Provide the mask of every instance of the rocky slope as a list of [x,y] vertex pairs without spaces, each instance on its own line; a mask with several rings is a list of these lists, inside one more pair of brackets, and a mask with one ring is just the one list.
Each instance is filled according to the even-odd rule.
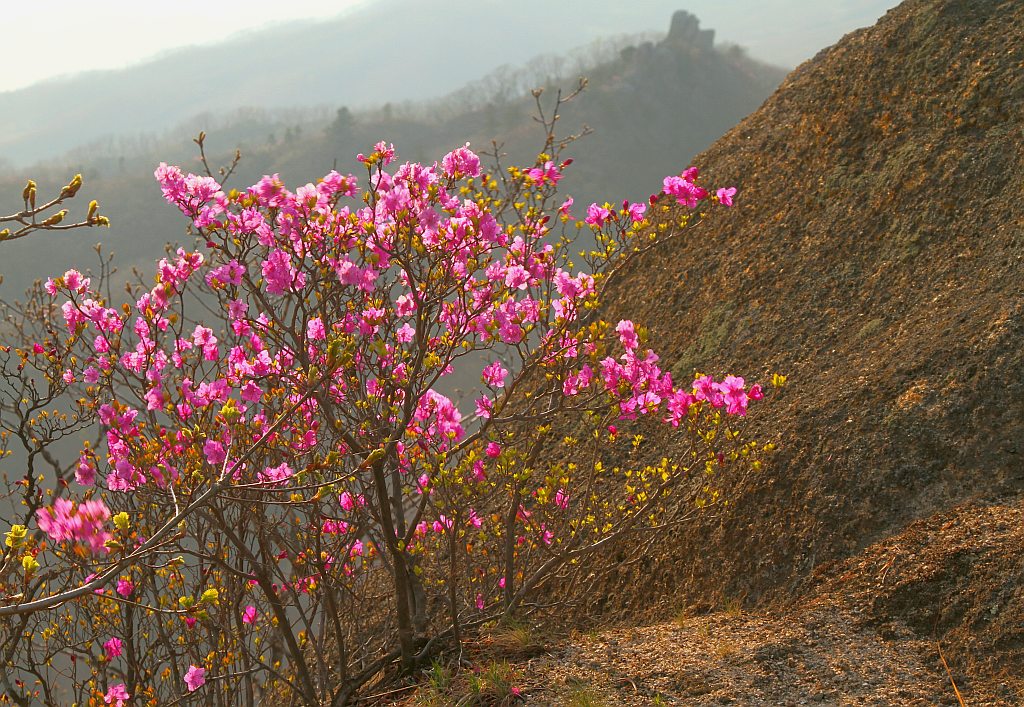
[[957,665],[987,684],[1024,668],[1024,602],[1020,545],[1005,539],[1020,517],[1024,475],[1024,123],[1024,4],[1010,0],[908,0],[871,27],[854,33],[794,71],[770,100],[697,159],[711,183],[739,186],[738,206],[683,242],[671,243],[638,262],[619,284],[611,315],[627,314],[651,328],[651,339],[681,376],[699,370],[749,374],[781,370],[792,382],[757,422],[757,433],[778,439],[783,450],[766,473],[730,488],[731,505],[716,517],[708,516],[668,543],[661,555],[635,567],[615,605],[631,617],[664,618],[666,607],[713,608],[732,601],[782,615],[821,595],[858,607],[868,622],[897,624],[922,641],[942,641]]
[[1024,543],[1024,507],[1018,502],[1003,504],[968,504],[917,522],[850,559],[820,568],[799,600],[745,611],[734,602],[726,609],[706,614],[684,610],[672,620],[641,627],[626,626],[555,643],[529,661],[514,662],[529,704],[679,705],[759,704],[957,705],[957,691],[967,705],[1020,705],[1024,699],[1024,682],[1022,678],[1020,549]]

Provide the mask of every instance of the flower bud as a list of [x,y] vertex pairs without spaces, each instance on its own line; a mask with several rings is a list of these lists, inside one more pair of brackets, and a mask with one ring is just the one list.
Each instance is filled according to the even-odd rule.
[[340,364],[343,347],[342,341],[339,339],[335,339],[329,343],[327,354],[327,363],[330,368],[335,368]]
[[366,467],[371,466],[385,457],[386,452],[383,448],[379,448],[372,451],[368,456],[361,466]]
[[57,225],[62,222],[64,218],[67,214],[67,210],[62,210],[49,217],[42,222],[42,226],[53,226]]
[[229,399],[222,407],[220,413],[228,423],[237,421],[242,416],[236,405],[236,401],[233,399]]
[[5,542],[7,547],[16,548],[20,546],[26,537],[27,531],[26,527],[22,525],[13,525],[11,530],[7,534]]
[[64,198],[72,197],[76,195],[82,185],[82,174],[76,174],[69,183],[69,184],[64,187],[61,192],[61,197]]
[[113,521],[117,529],[126,533],[130,526],[129,515],[123,511],[113,516]]

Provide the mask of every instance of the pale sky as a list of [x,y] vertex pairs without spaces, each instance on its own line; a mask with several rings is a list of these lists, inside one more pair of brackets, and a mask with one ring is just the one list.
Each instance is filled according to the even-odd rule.
[[176,47],[217,42],[239,32],[286,21],[333,17],[366,0],[318,0],[314,2],[290,2],[279,0],[245,0],[239,3],[217,0],[0,0],[0,24],[3,28],[2,46],[6,58],[0,64],[0,92],[16,89],[47,78],[86,70],[119,68],[135,63]]
[[[288,21],[333,18],[353,8],[377,0],[317,0],[310,2],[279,0],[0,0],[0,24],[5,57],[0,63],[0,92],[20,88],[47,78],[96,69],[124,68],[177,47],[218,42],[238,33]],[[718,30],[718,38],[742,44],[756,57],[792,67],[852,29],[871,23],[900,0],[769,0],[678,0],[677,8],[695,12],[704,26]],[[597,0],[554,0],[579,5],[582,18],[601,9]],[[649,29],[667,29],[667,18]],[[638,13],[642,10],[646,0],[633,0]],[[443,8],[444,0],[429,0]]]

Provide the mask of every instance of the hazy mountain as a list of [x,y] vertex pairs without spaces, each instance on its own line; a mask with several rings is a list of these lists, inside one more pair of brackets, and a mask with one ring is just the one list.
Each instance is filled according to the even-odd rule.
[[503,65],[518,65],[539,54],[559,54],[600,37],[653,30],[682,5],[719,30],[721,38],[750,48],[755,58],[792,67],[847,31],[874,21],[894,0],[844,0],[810,7],[802,0],[767,0],[755,3],[723,3],[712,0],[641,0],[621,2],[523,0],[512,4],[498,0],[446,0],[434,4],[409,0],[373,0],[330,20],[299,21],[233,36],[225,27],[226,40],[218,44],[177,49],[127,69],[98,71],[66,76],[0,95],[0,158],[18,165],[54,156],[103,136],[160,132],[202,112],[224,113],[246,106],[268,109],[318,105],[345,105],[354,108],[430,98],[450,91]]
[[[215,45],[181,49],[124,70],[92,72],[46,82],[0,95],[0,156],[19,163],[49,157],[104,135],[164,130],[202,111],[225,112],[245,105],[268,108],[323,104],[362,107],[411,99],[424,99],[447,93],[505,63],[518,64],[537,54],[562,51],[604,35],[653,29],[678,6],[678,0],[647,0],[639,3],[613,4],[597,14],[576,3],[553,3],[536,0],[508,3],[495,0],[448,0],[442,4],[403,0],[377,0],[329,21],[301,21],[241,35]],[[495,41],[496,32],[511,41]]]
[[[116,252],[123,270],[137,264],[148,274],[165,241],[182,241],[186,224],[178,212],[164,203],[151,173],[162,160],[197,171],[195,147],[187,137],[206,128],[212,157],[222,162],[236,145],[242,148],[243,160],[230,186],[246,187],[267,173],[279,173],[293,187],[315,180],[336,166],[341,171],[358,171],[353,156],[383,138],[396,144],[400,159],[430,162],[468,140],[480,149],[499,139],[512,162],[532,163],[543,137],[533,118],[535,105],[527,89],[549,69],[554,83],[571,86],[575,79],[557,77],[558,72],[576,69],[575,63],[552,60],[536,65],[499,71],[439,101],[401,108],[388,106],[370,111],[298,111],[275,113],[250,110],[222,116],[199,116],[164,138],[109,140],[77,150],[68,158],[0,180],[0,209],[16,210],[23,179],[31,174],[44,190],[56,188],[77,170],[85,174],[88,198],[97,198],[114,223],[110,230],[47,234],[4,245],[4,263],[19,263],[17,269],[0,266],[5,275],[4,296],[16,294],[34,278],[96,262],[90,251],[97,239]],[[681,171],[695,155],[762,102],[784,77],[784,71],[754,62],[737,49],[716,49],[711,31],[702,30],[693,16],[677,12],[669,37],[620,48],[610,60],[600,47],[591,51],[590,86],[580,99],[563,110],[562,132],[578,132],[585,123],[595,132],[572,147],[576,161],[562,184],[584,209],[589,200],[642,198],[659,189],[662,176]],[[602,47],[619,45],[609,40]]]

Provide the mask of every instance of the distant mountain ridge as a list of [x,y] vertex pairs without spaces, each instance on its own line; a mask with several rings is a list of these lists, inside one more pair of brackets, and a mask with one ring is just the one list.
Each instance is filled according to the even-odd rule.
[[[681,171],[695,155],[762,102],[782,79],[785,71],[750,60],[737,48],[718,50],[693,16],[677,12],[675,29],[664,39],[626,47],[615,57],[589,69],[590,85],[580,98],[563,110],[562,133],[575,132],[587,123],[595,131],[569,150],[576,161],[562,184],[584,206],[588,200],[643,198],[659,188],[662,176]],[[532,163],[540,146],[532,96],[496,90],[484,101],[470,101],[466,108],[434,115],[437,109],[400,111],[385,106],[370,112],[325,111],[323,118],[292,122],[256,112],[239,114],[233,124],[215,116],[194,122],[194,134],[214,120],[222,124],[210,132],[211,159],[227,158],[229,147],[241,146],[244,158],[230,186],[244,188],[268,173],[279,173],[292,187],[314,180],[336,167],[342,171],[356,170],[354,156],[382,138],[395,143],[401,160],[432,161],[468,140],[482,150],[498,139],[511,162]],[[165,204],[151,175],[161,160],[195,170],[195,147],[185,136],[140,141],[137,147],[104,148],[103,143],[75,151],[70,161],[58,161],[23,174],[0,175],[0,208],[17,208],[17,198],[28,175],[39,181],[42,190],[80,170],[87,180],[83,191],[99,201],[113,222],[112,229],[74,234],[51,234],[6,245],[4,258],[20,267],[7,271],[3,294],[11,297],[35,278],[73,266],[86,267],[95,260],[90,248],[100,238],[106,249],[116,251],[122,269],[137,265],[147,272],[165,242],[182,240],[185,223],[177,212]],[[487,95],[486,87],[470,86],[473,96]],[[576,79],[561,78],[565,86],[574,85]],[[457,108],[462,98],[454,96],[452,105]],[[502,72],[498,82],[511,80]]]
[[[537,54],[570,48],[604,35],[650,29],[651,17],[668,16],[678,0],[656,0],[646,3],[647,15],[622,4],[594,18],[579,4],[524,0],[515,4],[475,0],[447,0],[442,5],[411,0],[376,0],[333,20],[302,22],[246,33],[219,44],[184,48],[122,70],[99,71],[50,81],[0,95],[0,157],[18,164],[49,158],[105,135],[144,132],[160,132],[204,111],[224,112],[246,106],[272,108],[324,104],[363,107],[406,100],[421,100],[446,93],[502,64],[515,64]],[[503,35],[523,38],[516,42],[493,41],[497,26]],[[414,63],[403,57],[413,47]]]

